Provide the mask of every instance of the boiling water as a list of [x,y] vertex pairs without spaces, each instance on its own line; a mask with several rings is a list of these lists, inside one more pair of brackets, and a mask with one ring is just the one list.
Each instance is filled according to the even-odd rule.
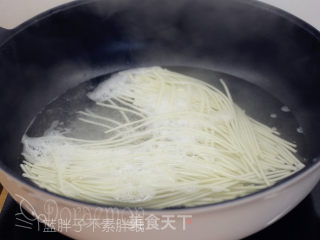
[[[300,126],[290,108],[269,93],[255,85],[243,80],[230,75],[197,68],[183,67],[170,67],[167,69],[201,79],[223,91],[222,85],[218,80],[223,79],[226,83],[236,104],[246,111],[248,115],[268,126],[278,130],[283,138],[297,144],[298,155],[302,162],[306,160],[302,157],[300,157],[305,155],[303,130]],[[118,110],[98,106],[86,95],[96,88],[98,84],[109,78],[112,74],[107,74],[82,83],[74,88],[70,89],[50,103],[38,114],[26,132],[26,135],[30,137],[37,137],[53,133],[54,132],[62,133],[67,136],[91,140],[92,139],[105,139],[106,136],[100,127],[80,121],[78,111],[89,110],[119,121],[123,118]],[[133,120],[138,117],[129,113],[128,117]]]

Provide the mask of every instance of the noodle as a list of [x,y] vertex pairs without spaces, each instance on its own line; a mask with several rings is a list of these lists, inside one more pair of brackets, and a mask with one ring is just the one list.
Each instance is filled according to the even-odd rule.
[[[24,147],[22,154],[25,159],[21,165],[23,176],[49,191],[85,201],[112,205],[132,207],[162,208],[178,206],[195,206],[223,201],[246,195],[274,184],[304,167],[294,154],[297,146],[277,136],[279,133],[249,117],[233,102],[232,97],[225,83],[221,80],[226,94],[214,87],[197,79],[157,67],[153,67],[120,72],[111,76],[109,80],[103,82],[87,96],[95,102],[100,110],[95,112],[89,109],[78,112],[78,120],[85,124],[98,126],[105,135],[103,139],[92,140],[55,133],[36,138],[24,136],[22,140]],[[115,119],[104,112],[111,109],[120,113],[121,119]]]

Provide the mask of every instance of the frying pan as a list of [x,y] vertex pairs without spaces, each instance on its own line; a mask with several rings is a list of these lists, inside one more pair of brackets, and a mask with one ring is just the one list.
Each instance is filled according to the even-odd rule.
[[[271,224],[295,207],[316,185],[320,177],[319,145],[320,139],[320,103],[319,99],[320,83],[320,33],[309,25],[289,14],[263,3],[247,0],[229,0],[193,1],[189,0],[167,1],[144,0],[140,1],[118,0],[102,1],[79,1],[61,6],[35,17],[12,30],[0,29],[0,84],[1,124],[0,149],[0,181],[16,201],[29,212],[43,220],[64,218],[88,220],[102,213],[113,212],[106,217],[114,222],[130,220],[133,213],[158,218],[160,222],[169,217],[175,220],[176,229],[169,228],[138,231],[95,231],[91,228],[81,228],[75,224],[70,224],[71,228],[63,229],[52,226],[68,236],[79,239],[151,239],[175,238],[192,239],[238,239],[249,235]],[[292,112],[281,116],[277,123],[286,138],[299,142],[299,151],[307,166],[303,170],[267,189],[237,199],[211,205],[187,208],[174,208],[161,210],[116,208],[74,200],[44,190],[21,176],[20,162],[21,138],[35,116],[53,99],[81,83],[119,70],[154,65],[166,66],[189,74],[200,75],[210,81],[211,74],[227,76],[231,90],[243,108],[249,107],[249,113],[269,124],[268,115],[282,104],[288,106]],[[302,127],[303,135],[296,135],[296,127]],[[247,91],[245,86],[258,91]],[[39,127],[35,134],[44,130]]]

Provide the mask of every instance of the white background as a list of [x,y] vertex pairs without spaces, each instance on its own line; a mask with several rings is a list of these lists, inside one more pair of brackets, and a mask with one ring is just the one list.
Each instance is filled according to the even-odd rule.
[[[4,28],[11,29],[35,15],[55,6],[68,2],[73,0],[0,0],[0,26]],[[278,7],[283,9],[301,18],[307,22],[314,26],[320,30],[320,0],[260,0],[262,1]]]

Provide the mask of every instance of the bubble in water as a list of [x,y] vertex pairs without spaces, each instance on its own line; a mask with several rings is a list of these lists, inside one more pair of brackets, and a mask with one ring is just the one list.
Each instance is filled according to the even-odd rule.
[[297,132],[302,134],[303,132],[303,131],[302,127],[298,127],[297,130]]
[[277,118],[277,114],[273,113],[269,115],[271,116],[269,117],[273,118]]
[[284,105],[284,106],[281,107],[281,111],[286,112],[290,112],[290,111],[289,107]]

